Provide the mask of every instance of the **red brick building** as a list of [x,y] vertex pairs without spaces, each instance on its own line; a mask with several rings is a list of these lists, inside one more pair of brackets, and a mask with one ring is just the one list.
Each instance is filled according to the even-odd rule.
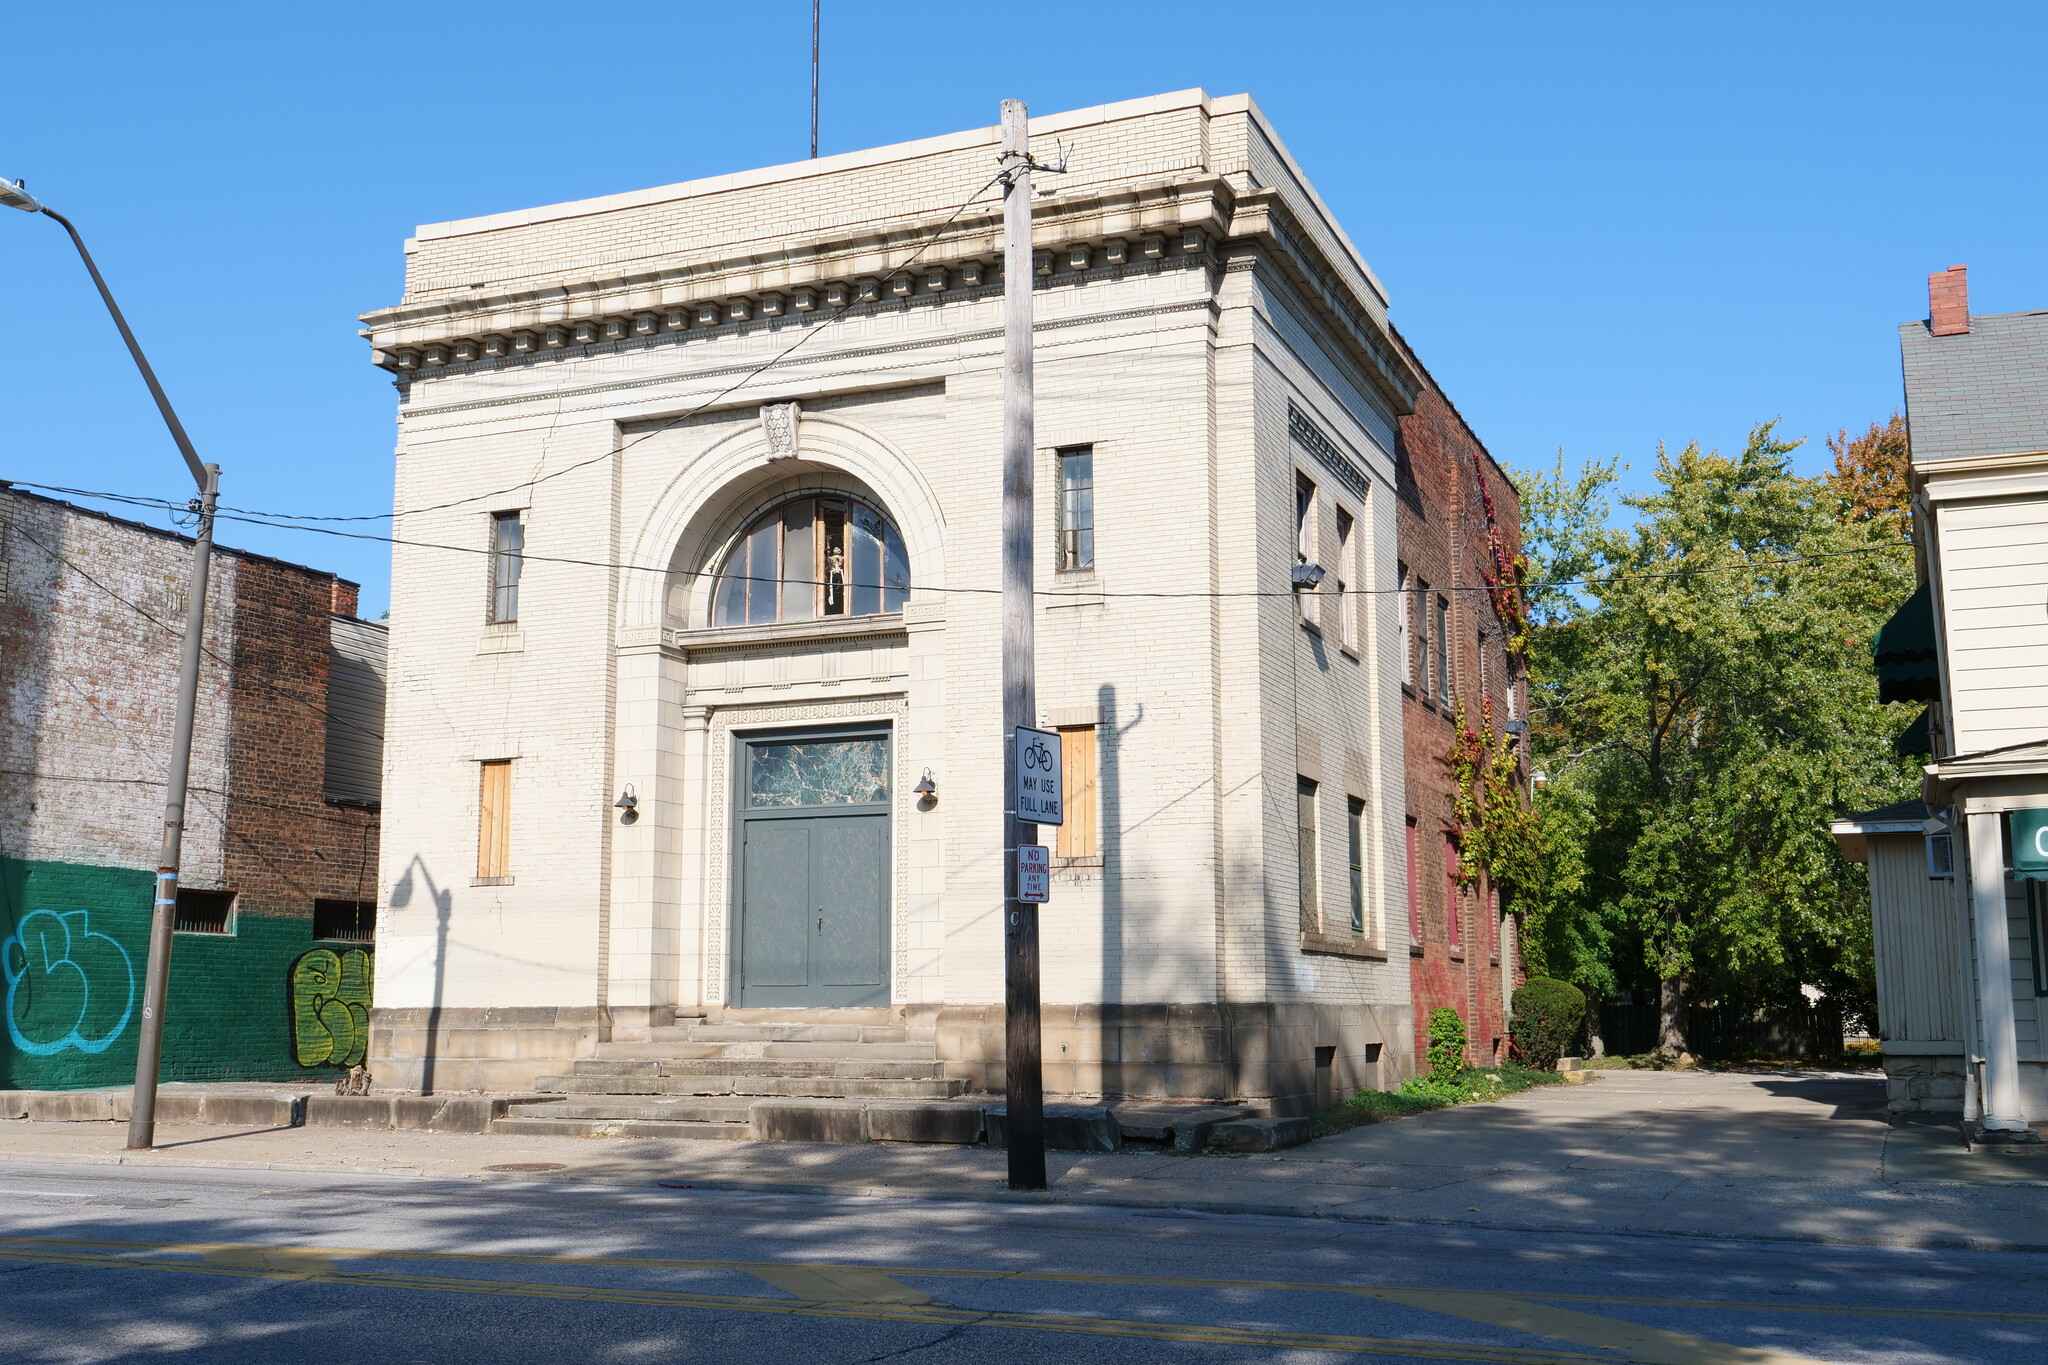
[[1501,918],[1499,897],[1490,886],[1459,887],[1452,810],[1454,783],[1445,761],[1453,746],[1459,708],[1476,727],[1489,700],[1495,729],[1516,730],[1526,710],[1526,686],[1508,658],[1506,633],[1484,584],[1494,561],[1486,502],[1510,557],[1520,552],[1519,499],[1510,480],[1412,352],[1410,358],[1426,380],[1413,412],[1398,421],[1398,530],[1405,652],[1403,698],[1411,979],[1418,1067],[1426,1066],[1427,1018],[1436,1007],[1454,1007],[1466,1021],[1469,1062],[1486,1066],[1506,1056],[1508,1002],[1523,976],[1513,917]]

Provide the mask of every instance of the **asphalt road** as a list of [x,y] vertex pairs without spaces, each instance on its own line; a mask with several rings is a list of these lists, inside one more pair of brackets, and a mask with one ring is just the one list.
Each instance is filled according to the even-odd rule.
[[674,1188],[349,1177],[291,1173],[11,1164],[0,1170],[0,1361],[73,1365],[129,1360],[383,1365],[387,1362],[918,1362],[1496,1361],[1530,1365],[1623,1361],[1695,1365],[1813,1361],[2036,1365],[2048,1350],[2048,1255],[1781,1244],[1723,1239],[1393,1225],[1085,1207],[851,1199]]

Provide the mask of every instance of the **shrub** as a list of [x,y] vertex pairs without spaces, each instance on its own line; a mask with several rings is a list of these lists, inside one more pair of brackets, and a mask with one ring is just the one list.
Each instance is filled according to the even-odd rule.
[[1539,977],[1529,979],[1513,996],[1511,1034],[1520,1059],[1531,1068],[1551,1071],[1574,1039],[1584,1019],[1587,1006],[1585,994],[1570,983]]
[[1449,1007],[1437,1007],[1429,1015],[1427,1053],[1431,1079],[1453,1081],[1465,1069],[1467,1038],[1464,1022],[1456,1010]]

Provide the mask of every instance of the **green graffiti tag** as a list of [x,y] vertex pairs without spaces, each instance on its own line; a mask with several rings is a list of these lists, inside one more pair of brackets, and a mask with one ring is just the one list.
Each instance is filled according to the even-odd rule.
[[301,1067],[328,1065],[351,1067],[361,1064],[367,1052],[369,1013],[372,991],[372,964],[370,952],[352,948],[339,953],[320,947],[302,955],[291,968],[290,985],[294,1057]]

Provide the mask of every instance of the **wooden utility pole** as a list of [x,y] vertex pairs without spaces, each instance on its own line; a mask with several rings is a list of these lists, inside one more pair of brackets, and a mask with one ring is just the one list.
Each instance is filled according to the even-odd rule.
[[1018,819],[1017,729],[1036,727],[1033,597],[1033,294],[1032,185],[1026,105],[1007,99],[1001,103],[1001,167],[1004,172],[1004,290],[1002,670],[1004,793],[1006,1146],[1010,1189],[1046,1189],[1040,1022],[1040,962],[1037,905],[1019,900],[1017,849],[1037,840],[1037,825]]

